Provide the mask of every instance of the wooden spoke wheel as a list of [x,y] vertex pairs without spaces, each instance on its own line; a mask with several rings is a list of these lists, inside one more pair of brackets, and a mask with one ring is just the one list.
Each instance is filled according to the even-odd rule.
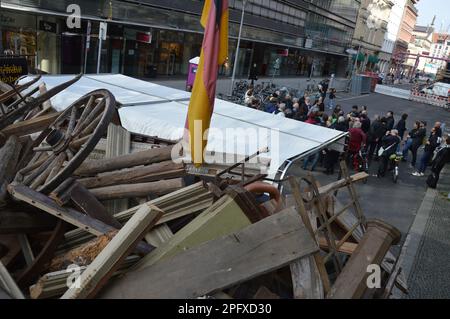
[[33,156],[29,164],[18,172],[15,182],[23,184],[43,193],[48,194],[69,177],[75,171],[94,149],[97,144],[107,130],[108,126],[112,119],[116,104],[114,96],[108,90],[96,90],[84,96],[75,102],[58,117],[52,125],[40,135],[36,141]]
[[[21,119],[25,119],[29,112],[37,108],[42,106],[42,104],[54,96],[67,88],[79,80],[82,75],[79,75],[74,78],[51,89],[46,92],[35,97],[32,96],[39,91],[39,86],[32,89],[24,95],[21,95],[18,91],[22,91],[29,87],[38,81],[41,77],[38,77],[20,87],[19,89],[15,88],[1,95],[0,96],[0,130],[12,124],[16,121]],[[8,101],[15,97],[17,95],[20,97],[7,105]]]
[[[2,88],[4,88],[0,94],[0,104],[5,102],[15,97],[15,96],[19,96],[20,98],[20,93],[31,86],[37,82],[41,79],[41,76],[38,76],[33,79],[21,85],[2,85]],[[0,114],[1,112],[3,115],[3,110],[0,110]]]

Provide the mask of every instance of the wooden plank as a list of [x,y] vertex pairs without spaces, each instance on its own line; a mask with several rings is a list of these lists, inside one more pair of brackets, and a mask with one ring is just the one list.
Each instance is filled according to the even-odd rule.
[[[346,212],[336,219],[336,220],[341,227],[347,231],[357,222],[357,218],[354,214],[350,212]],[[393,263],[387,260],[396,260],[395,256],[389,251],[388,251],[381,264],[382,269],[391,274],[394,270]],[[408,287],[406,280],[403,277],[403,273],[400,273],[397,277],[395,282],[398,287],[403,291],[407,291]],[[363,230],[359,227],[353,232],[352,237],[356,242],[360,242],[364,234]],[[342,206],[337,199],[334,199],[336,208],[338,208]]]
[[368,222],[367,230],[357,248],[348,261],[340,274],[337,278],[328,296],[330,299],[339,299],[362,298],[364,294],[368,289],[366,280],[369,275],[367,271],[367,267],[373,264],[378,265],[382,262],[384,257],[392,244],[397,243],[401,237],[400,231],[388,224],[378,220],[373,220]]
[[98,220],[72,209],[59,206],[57,203],[46,196],[27,187],[22,185],[10,185],[9,190],[11,194],[15,199],[23,201],[46,212],[59,218],[96,236],[100,236],[115,230],[116,229]]
[[0,207],[6,206],[7,200],[7,185],[11,182],[14,177],[16,173],[15,169],[17,165],[19,159],[20,153],[22,146],[19,141],[19,138],[15,136],[10,136],[7,140],[4,146],[0,148]]
[[112,275],[121,263],[134,248],[136,245],[163,214],[163,212],[154,206],[144,205],[127,223],[87,268],[80,277],[80,287],[69,289],[62,297],[62,299],[89,298],[93,298],[107,282]]
[[277,214],[269,217],[238,232],[208,242],[141,270],[130,272],[113,282],[102,294],[101,298],[153,298],[186,299],[209,295],[288,265],[294,261],[312,254],[318,251],[318,247],[298,216],[297,212],[293,209],[287,209]]
[[31,265],[24,270],[21,274],[18,279],[18,284],[20,287],[24,287],[28,285],[39,276],[41,272],[45,267],[46,264],[50,261],[54,254],[58,246],[64,238],[64,233],[67,225],[63,220],[59,220],[57,225],[54,231],[49,239],[43,248],[38,255],[33,261]]
[[364,172],[360,172],[350,176],[350,180],[344,179],[339,180],[330,184],[320,187],[319,188],[319,193],[324,196],[328,195],[338,189],[345,187],[349,185],[349,183],[353,183],[362,181],[368,178],[370,176],[366,173]]
[[179,178],[175,179],[167,180],[146,183],[132,184],[117,185],[99,188],[95,188],[90,190],[93,195],[99,200],[106,200],[128,198],[132,198],[145,197],[151,194],[158,195],[163,195],[174,191],[179,189],[183,187],[184,185],[183,179]]
[[226,235],[237,231],[252,223],[236,202],[231,195],[225,195],[217,201],[209,208],[202,213],[187,225],[180,230],[170,239],[162,245],[144,257],[132,269],[142,269],[150,266],[164,259],[169,258],[182,251],[188,250],[203,243]]
[[166,224],[162,224],[160,225],[155,227],[145,235],[145,238],[146,242],[155,247],[159,247],[164,243],[171,239],[174,235],[170,228]]
[[324,288],[321,280],[320,279],[320,275],[313,257],[309,258],[301,258],[295,262],[291,263],[290,266],[293,288],[293,294],[295,299],[324,299]]
[[[105,235],[117,229],[101,221],[72,209],[59,206],[56,202],[46,196],[27,187],[22,185],[9,185],[8,190],[15,199],[23,201],[73,225],[82,229],[96,236]],[[153,247],[142,242],[138,244],[137,248],[141,253],[146,254],[151,251]]]
[[167,172],[182,170],[185,166],[182,164],[177,164],[171,161],[166,161],[146,166],[140,166],[122,170],[98,174],[98,176],[79,179],[78,181],[87,188],[96,188],[114,185],[137,183],[141,182],[144,178],[148,182],[166,179]]
[[[308,261],[298,260],[290,265],[293,288],[294,298],[309,298],[322,299],[326,293],[328,293],[331,287],[327,272],[320,252],[318,252],[308,258]],[[308,230],[312,238],[317,239],[315,232],[315,225],[311,222],[312,218],[307,213],[301,193],[300,187],[294,176],[291,176],[289,181],[294,198],[297,210],[305,226]]]
[[34,258],[34,253],[31,247],[30,243],[26,234],[18,234],[17,236],[19,243],[21,247],[22,253],[26,262],[27,266],[31,266],[33,264],[35,257]]
[[[105,151],[105,158],[111,158],[123,155],[129,154],[131,150],[131,134],[127,130],[120,126],[110,123],[108,127],[107,136],[107,143]],[[128,199],[116,199],[118,200],[110,201],[104,204],[106,208],[112,214],[128,209]],[[125,184],[123,183],[116,182],[112,184],[106,186],[117,184]],[[100,185],[95,187],[101,187]]]
[[[345,254],[350,255],[355,251],[358,245],[358,244],[353,243],[349,242],[345,242],[341,247],[338,247],[338,251]],[[319,239],[319,245],[321,249],[328,250],[329,248],[328,244],[325,238],[321,237]],[[337,246],[338,241],[335,241]]]
[[172,152],[173,146],[167,146],[169,147],[156,148],[143,151],[132,154],[123,155],[109,159],[105,159],[85,162],[79,167],[75,173],[76,175],[87,176],[91,176],[99,173],[111,171],[142,165],[146,165],[160,162],[170,160],[172,159]]
[[23,294],[17,285],[4,265],[0,260],[0,287],[3,286],[6,291],[12,298],[19,299],[25,299],[24,295]]
[[115,228],[120,229],[122,226],[106,209],[97,199],[91,192],[87,190],[84,186],[77,182],[76,181],[70,191],[70,197],[73,202],[79,210],[90,216],[107,224]]
[[42,131],[55,121],[62,113],[49,113],[51,114],[46,114],[32,119],[15,123],[8,126],[0,131],[6,136],[17,135],[22,136],[31,134]]
[[[67,291],[68,287],[67,285],[69,277],[74,273],[68,272],[66,268],[64,270],[53,272],[48,273],[44,275],[38,280],[36,284],[30,287],[30,297],[33,299],[43,299],[59,297],[63,295]],[[115,272],[113,276],[118,276],[124,272],[141,257],[135,255],[131,255],[123,262],[118,271]],[[78,269],[80,270],[80,274],[86,270],[87,266],[82,266]]]

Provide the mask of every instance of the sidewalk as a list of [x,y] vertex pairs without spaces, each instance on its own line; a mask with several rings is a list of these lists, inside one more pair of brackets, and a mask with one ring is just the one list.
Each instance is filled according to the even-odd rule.
[[406,251],[403,265],[404,277],[408,278],[409,294],[403,298],[415,299],[420,298],[450,298],[450,277],[449,273],[450,257],[450,201],[447,196],[450,191],[450,168],[446,167],[441,174],[441,178],[437,190],[428,189],[422,205],[417,213],[415,220],[408,234]]
[[[309,78],[303,77],[276,77],[273,80],[272,77],[261,77],[254,84],[261,84],[263,82],[267,83],[273,81],[277,86],[282,87],[284,86],[297,89],[304,90],[311,81],[312,84],[314,80],[317,85],[326,77],[312,78],[310,82]],[[184,90],[186,89],[186,79],[181,79],[177,77],[176,79],[170,78],[166,78],[144,79],[147,81],[177,89]],[[220,94],[227,95],[230,93],[231,79],[229,78],[219,78],[217,82],[216,94]],[[334,78],[334,86],[338,91],[342,91],[346,89],[348,84],[348,79],[344,78]],[[236,81],[240,81],[240,78],[237,78]]]

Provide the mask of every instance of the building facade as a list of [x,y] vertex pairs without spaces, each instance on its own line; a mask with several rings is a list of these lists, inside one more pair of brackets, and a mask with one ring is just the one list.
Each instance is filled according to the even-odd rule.
[[[199,0],[145,0],[139,1],[42,0],[38,1],[18,0],[1,0],[0,5],[0,53],[11,52],[27,56],[30,66],[49,73],[96,73],[99,39],[100,22],[107,22],[107,36],[102,45],[100,72],[118,72],[137,77],[186,75],[188,71],[188,61],[200,53],[203,35],[199,20],[204,2]],[[262,0],[246,0],[244,23],[238,61],[238,76],[246,76],[255,62],[260,75],[273,75],[326,76],[333,73],[339,76],[345,75],[348,58],[346,50],[350,48],[361,0],[288,0],[284,1]],[[243,4],[243,0],[229,0],[230,10],[230,45],[229,60],[221,69],[221,75],[229,75],[232,71]],[[81,26],[73,28],[67,23],[68,16],[73,13],[71,4],[78,5],[81,10]],[[281,59],[280,68],[275,68],[276,59]]]
[[359,52],[357,65],[360,71],[377,71],[379,68],[378,64],[385,61],[387,57],[384,56],[381,51],[388,24],[390,13],[394,3],[389,0],[363,0],[360,9],[357,21],[357,25],[355,31],[353,39],[353,46],[358,49]]
[[[433,33],[430,54],[431,59],[429,68],[437,71],[434,73],[438,73],[439,70],[445,69],[448,61],[442,60],[437,60],[440,59],[450,59],[450,33]],[[438,59],[432,59],[437,57]]]
[[408,74],[411,72],[411,66],[406,63],[408,58],[408,47],[413,38],[413,31],[416,24],[417,19],[418,15],[418,11],[415,5],[419,0],[407,0],[403,13],[399,31],[395,45],[393,53],[392,62],[392,71],[398,76]]
[[393,4],[388,20],[387,31],[385,34],[382,46],[381,51],[386,57],[385,61],[382,61],[379,65],[380,71],[384,73],[389,73],[391,68],[392,62],[392,56],[399,32],[407,0],[392,0]]

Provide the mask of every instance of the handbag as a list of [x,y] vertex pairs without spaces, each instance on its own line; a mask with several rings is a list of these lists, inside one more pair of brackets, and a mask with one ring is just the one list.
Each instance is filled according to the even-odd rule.
[[386,151],[387,151],[395,145],[397,144],[393,144],[391,145],[385,149],[382,147],[381,146],[378,152],[378,156],[380,157],[383,156]]

